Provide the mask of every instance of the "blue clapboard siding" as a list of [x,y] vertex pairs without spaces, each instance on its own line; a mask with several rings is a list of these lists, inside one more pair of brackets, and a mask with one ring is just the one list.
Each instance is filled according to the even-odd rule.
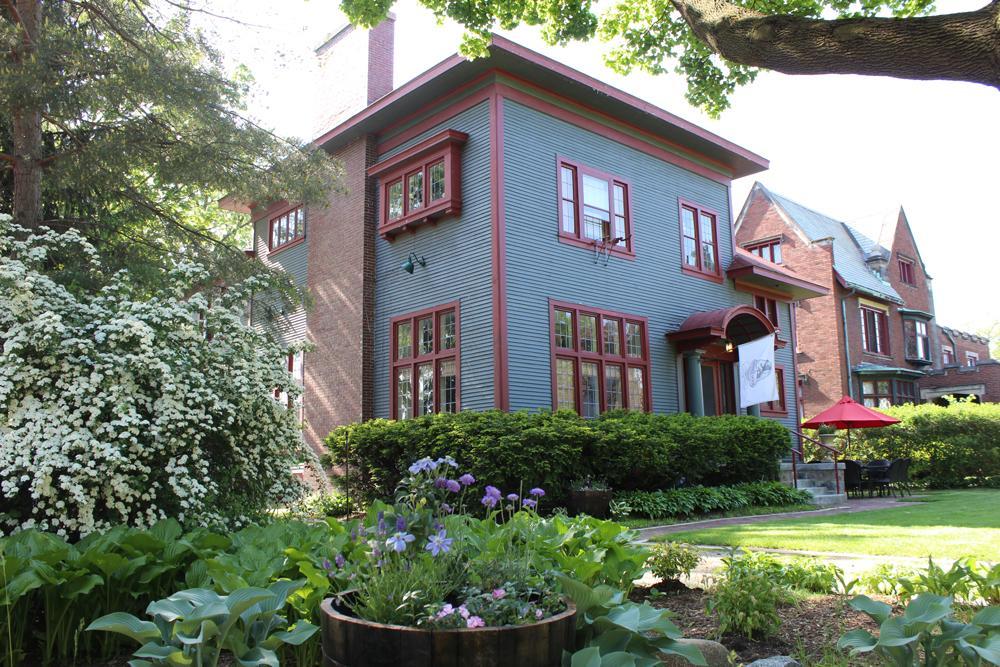
[[[462,409],[483,410],[494,406],[492,289],[489,107],[485,100],[380,157],[388,157],[444,129],[452,129],[468,133],[469,137],[462,151],[462,193],[463,209],[460,216],[440,220],[437,224],[420,226],[414,234],[402,233],[390,242],[378,236],[376,244],[375,358],[375,415],[388,418],[390,410],[390,322],[392,317],[454,301],[460,301],[460,352],[461,356],[460,397]],[[418,266],[411,276],[400,268],[411,251],[427,260],[426,268]]]
[[[550,298],[649,318],[652,404],[656,412],[675,412],[680,410],[677,351],[665,340],[665,333],[676,329],[689,314],[753,302],[752,296],[735,290],[729,280],[721,284],[682,274],[681,267],[678,198],[689,200],[718,212],[719,261],[726,268],[733,258],[728,187],[508,99],[504,101],[504,188],[506,223],[508,333],[510,366],[510,400],[512,410],[547,408],[552,406],[549,307]],[[593,251],[561,243],[557,238],[557,155],[630,181],[633,239],[637,255],[634,261],[616,257],[595,263]],[[786,361],[786,382],[792,382],[790,355]]]
[[[280,313],[276,298],[267,294],[259,294],[253,300],[252,325],[272,331],[279,342],[286,345],[302,341],[306,336],[306,313],[304,308],[300,307],[284,315]],[[297,286],[304,289],[307,278],[307,262],[309,237],[308,216],[306,221],[307,233],[305,240],[297,245],[279,251],[272,256],[268,250],[268,239],[269,219],[266,217],[254,222],[254,247],[257,258],[267,266],[284,270],[292,276]],[[269,319],[265,314],[268,305],[278,311],[273,319]]]

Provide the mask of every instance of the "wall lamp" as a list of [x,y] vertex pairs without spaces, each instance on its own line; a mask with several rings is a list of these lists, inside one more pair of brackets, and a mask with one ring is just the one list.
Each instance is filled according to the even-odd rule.
[[418,257],[416,254],[411,252],[403,264],[402,262],[401,268],[409,274],[413,274],[415,269],[415,264],[419,264],[422,267],[426,268],[426,259],[422,256]]

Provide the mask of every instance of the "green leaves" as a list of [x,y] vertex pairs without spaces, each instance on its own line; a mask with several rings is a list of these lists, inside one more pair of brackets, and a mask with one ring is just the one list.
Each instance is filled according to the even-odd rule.
[[160,632],[154,623],[141,620],[128,613],[116,612],[97,619],[87,626],[86,631],[100,631],[113,632],[125,635],[138,642],[142,643],[160,636]]

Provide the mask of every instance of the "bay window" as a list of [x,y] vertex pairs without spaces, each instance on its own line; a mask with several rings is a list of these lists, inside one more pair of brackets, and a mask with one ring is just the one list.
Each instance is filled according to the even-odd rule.
[[889,380],[866,380],[862,382],[863,402],[866,407],[877,408],[887,408],[891,406],[893,400],[891,387],[893,383]]
[[906,356],[909,360],[931,362],[930,340],[928,333],[928,325],[926,321],[908,319],[904,321],[904,331],[906,339]]
[[460,410],[459,383],[459,324],[457,303],[395,317],[391,322],[392,384],[391,416],[395,419],[406,419],[419,415],[450,412]]

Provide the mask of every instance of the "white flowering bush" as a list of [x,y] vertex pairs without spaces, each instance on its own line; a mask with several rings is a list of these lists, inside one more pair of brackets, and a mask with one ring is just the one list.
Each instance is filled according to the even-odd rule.
[[99,277],[101,268],[96,250],[74,232],[37,234],[28,238],[0,216],[0,345],[0,531],[9,532],[35,527],[65,535],[82,535],[120,523],[143,527],[172,516],[189,525],[236,524],[299,492],[299,485],[291,478],[290,467],[309,458],[296,413],[273,396],[279,386],[295,401],[299,392],[287,369],[288,350],[243,323],[243,309],[250,292],[268,288],[262,276],[224,290],[211,284],[201,267],[178,264],[155,295],[138,294],[124,273],[107,278],[98,292],[74,291],[50,278],[67,252],[89,258],[90,270]]

